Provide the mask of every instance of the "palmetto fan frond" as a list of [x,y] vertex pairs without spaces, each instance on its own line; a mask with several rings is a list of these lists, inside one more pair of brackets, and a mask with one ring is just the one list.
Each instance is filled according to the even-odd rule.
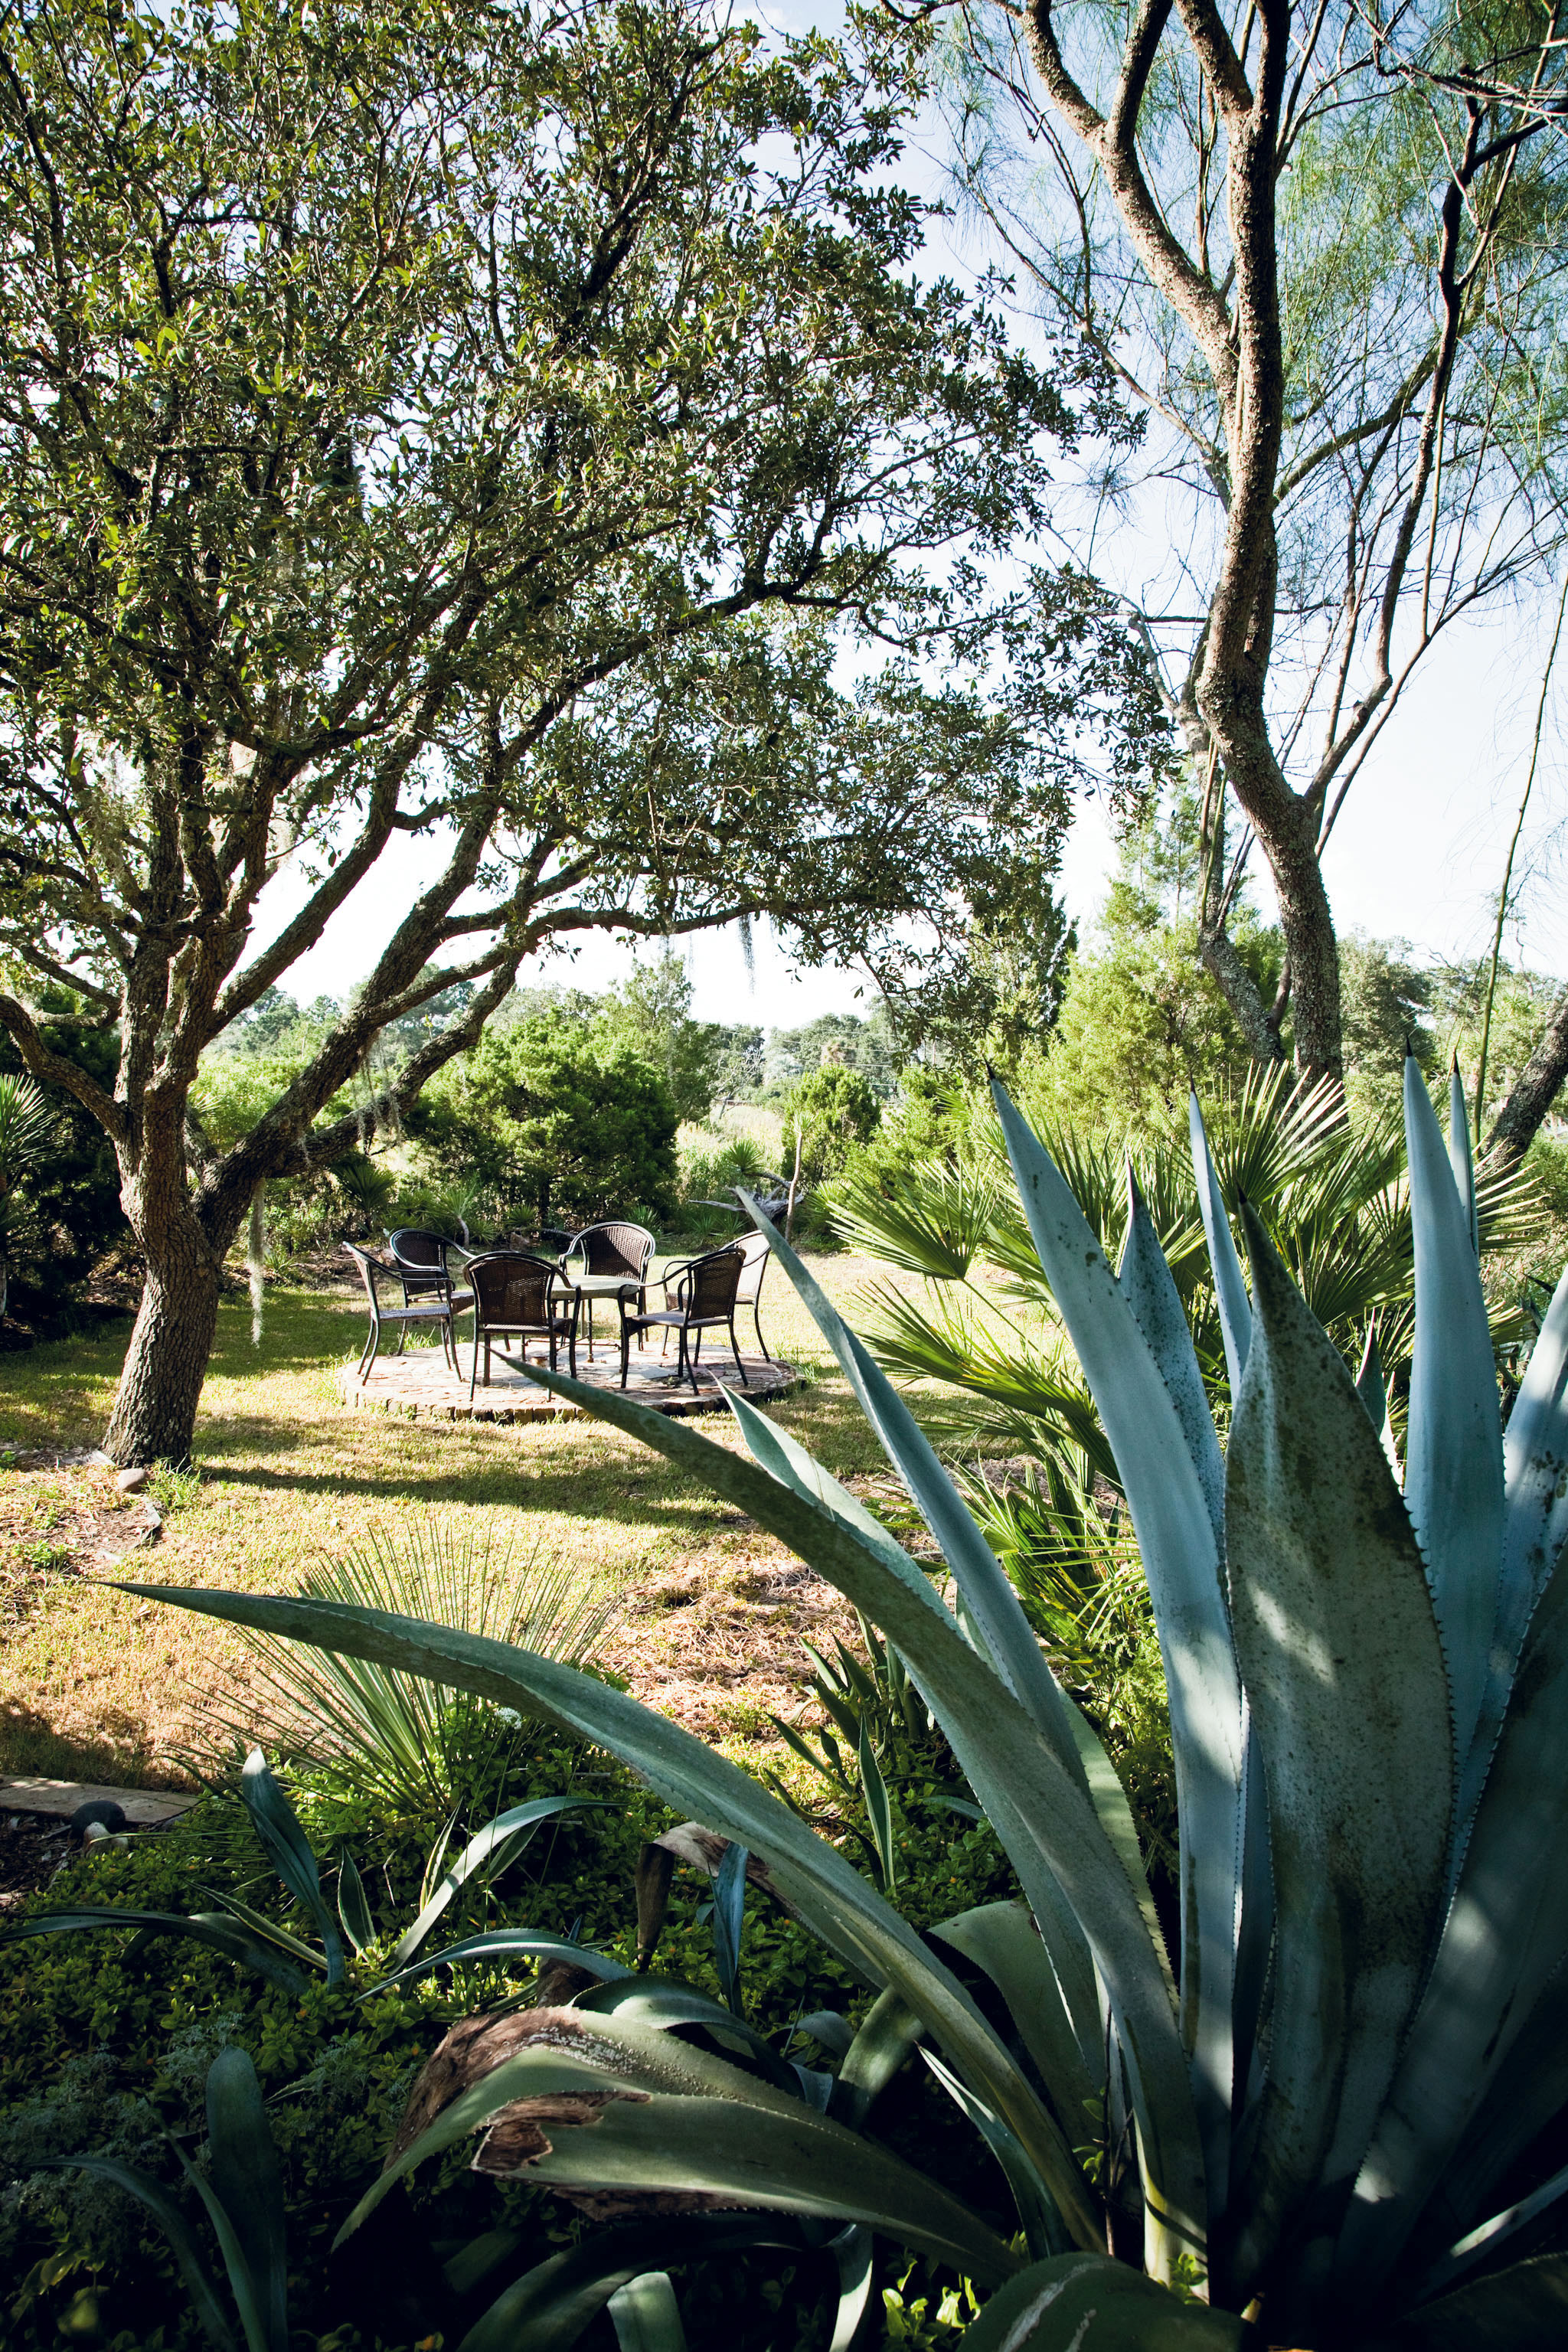
[[[997,1353],[1049,1362],[1065,1387],[1079,1389],[1054,1297],[1011,1181],[1000,1124],[979,1125],[963,1160],[911,1165],[891,1175],[846,1177],[829,1195],[836,1227],[858,1250],[928,1283],[922,1301],[881,1286],[867,1295],[865,1328],[880,1362],[898,1374],[945,1382],[951,1393],[927,1406],[942,1433],[974,1444],[1015,1440],[1021,1454],[1064,1463],[1076,1449],[1115,1483],[1103,1444],[1086,1444],[1080,1412],[1064,1410],[1042,1382],[1032,1403],[1011,1392],[1005,1423],[998,1412]],[[1205,1123],[1219,1197],[1229,1218],[1246,1202],[1260,1220],[1308,1306],[1349,1359],[1359,1360],[1372,1330],[1401,1431],[1412,1328],[1414,1251],[1402,1122],[1397,1116],[1353,1128],[1331,1081],[1297,1094],[1285,1066],[1250,1074],[1242,1087],[1211,1106]],[[1127,1243],[1130,1173],[1176,1288],[1214,1411],[1229,1410],[1228,1371],[1204,1216],[1193,1193],[1189,1139],[1158,1131],[1126,1146],[1042,1125],[1037,1130],[1101,1248],[1117,1258]],[[1482,1250],[1516,1246],[1537,1223],[1532,1196],[1521,1179],[1483,1174],[1475,1188],[1478,1238]]]

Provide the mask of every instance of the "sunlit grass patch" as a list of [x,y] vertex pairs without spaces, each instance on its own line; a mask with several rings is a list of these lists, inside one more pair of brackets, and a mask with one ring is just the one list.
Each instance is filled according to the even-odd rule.
[[[759,1709],[791,1712],[805,1686],[800,1632],[817,1637],[848,1612],[772,1539],[637,1444],[592,1421],[517,1425],[420,1423],[346,1404],[340,1370],[360,1348],[363,1312],[354,1293],[270,1286],[258,1345],[244,1297],[224,1300],[191,1465],[153,1483],[164,1522],[157,1540],[112,1569],[95,1557],[109,1514],[121,1507],[110,1472],[82,1467],[4,1467],[4,1451],[50,1455],[93,1447],[107,1420],[129,1325],[5,1358],[0,1427],[0,1770],[118,1780],[171,1778],[167,1759],[188,1745],[202,1694],[247,1670],[237,1640],[221,1629],[105,1589],[94,1577],[290,1591],[312,1564],[358,1547],[373,1528],[395,1544],[432,1517],[458,1542],[554,1560],[621,1603],[604,1657],[644,1697],[737,1753],[754,1753]],[[773,1269],[762,1315],[770,1349],[809,1372],[801,1391],[772,1410],[840,1476],[859,1481],[886,1467],[813,1325]],[[868,1271],[865,1261],[839,1255],[818,1262],[820,1278],[840,1298]],[[704,1430],[729,1443],[725,1417],[710,1416]]]

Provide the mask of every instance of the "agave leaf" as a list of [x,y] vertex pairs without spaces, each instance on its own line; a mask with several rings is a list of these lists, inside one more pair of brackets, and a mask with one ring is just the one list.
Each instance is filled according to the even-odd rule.
[[1253,1270],[1254,1328],[1226,1462],[1232,1620],[1268,1782],[1276,1910],[1268,2069],[1252,2148],[1238,2158],[1222,2294],[1244,2301],[1292,2231],[1303,2263],[1312,2260],[1313,2231],[1301,2226],[1304,2208],[1352,2179],[1367,2147],[1437,1934],[1452,1806],[1453,1749],[1443,1652],[1420,1555],[1386,1462],[1342,1360],[1292,1286],[1258,1219],[1244,1211]]
[[1070,2254],[1032,2263],[996,2292],[963,2334],[963,2352],[1239,2352],[1251,2335],[1245,2323],[1228,2314],[1182,2302],[1127,2265],[1087,2254]]
[[[531,1369],[530,1378],[634,1433],[731,1498],[816,1566],[893,1641],[945,1730],[1038,1916],[1067,1900],[1089,1940],[1136,2056],[1141,2149],[1160,2224],[1195,2243],[1203,2239],[1204,2196],[1201,2156],[1194,2140],[1192,2089],[1172,2025],[1163,1950],[1145,1885],[1141,1903],[1098,1814],[1025,1717],[1017,1701],[971,1645],[955,1637],[952,1619],[911,1562],[905,1577],[886,1571],[881,1549],[873,1553],[812,1497],[759,1471],[691,1428],[620,1397]],[[944,2045],[971,2084],[998,2104],[1046,2175],[1065,2212],[1073,2210],[1072,2184],[1055,2176],[1051,2143],[1037,2144],[995,2083],[984,2084],[944,2033]],[[843,1957],[820,1910],[811,1923]]]
[[33,1916],[0,1932],[0,1945],[32,1936],[103,1927],[133,1927],[146,1937],[174,1933],[185,1935],[252,1969],[296,1997],[306,1990],[306,1979],[279,1958],[277,1952],[218,1915],[176,1915],[130,1907],[94,1906]]
[[[575,1997],[572,2005],[579,2011],[667,2031],[684,2025],[702,2025],[713,2037],[736,2048],[760,2066],[766,2079],[786,2094],[797,2093],[795,2071],[781,2060],[769,2042],[735,2012],[680,1980],[640,1975],[605,1983]],[[731,1845],[726,1853],[742,1853],[745,1850]]]
[[[1015,2264],[1006,2249],[967,2208],[873,2143],[796,2102],[792,2116],[767,2114],[728,2098],[653,2094],[641,2103],[613,2097],[590,2132],[562,2132],[550,2154],[530,2168],[532,2178],[552,2185],[710,2194],[825,2220],[850,2219],[987,2283],[1005,2276]],[[564,2069],[542,2062],[523,2095],[553,2095],[568,2086]],[[591,2083],[602,2089],[607,2078],[583,2068],[569,2085],[580,2093]]]
[[1559,2352],[1568,2334],[1568,2255],[1554,2253],[1526,2261],[1467,2285],[1415,2313],[1405,2320],[1393,2339],[1398,2352]]
[[1128,1208],[1127,1229],[1118,1281],[1171,1397],[1210,1514],[1217,1547],[1224,1542],[1224,1465],[1205,1387],[1181,1300],[1129,1160],[1127,1168]]
[[646,2272],[623,2284],[611,2297],[606,2307],[615,2328],[620,2352],[689,2352],[673,2286],[667,2271]]
[[226,1891],[203,1886],[198,1891],[210,1896],[223,1915],[233,1917],[250,1929],[261,1940],[273,1944],[304,1965],[324,1973],[327,1964],[325,1956],[281,1926]]
[[[847,1491],[785,1431],[730,1391],[729,1402],[756,1463],[793,1492],[818,1502],[857,1535],[912,1591],[930,1585],[916,1563]],[[983,1757],[966,1751],[961,1760],[1020,1873],[1021,1883],[1037,1916],[1051,1920],[1052,1946],[1071,1991],[1079,2029],[1098,2045],[1101,2030],[1089,1948],[1079,1920],[1053,1874],[1031,1867],[1025,1847],[1008,1839],[1003,1818],[1005,1803],[1005,1773],[999,1780]],[[1097,1814],[1128,1875],[1158,1960],[1164,1953],[1126,1794],[1103,1747],[1079,1708],[1064,1696],[1068,1733]]]
[[[858,1339],[849,1331],[786,1241],[762,1219],[753,1201],[742,1194],[756,1223],[772,1235],[773,1250],[832,1349],[862,1409],[926,1521],[983,1639],[993,1664],[1072,1776],[1079,1777],[1079,1749],[1069,1721],[1069,1704],[1047,1666],[1009,1580],[984,1538],[913,1416]],[[868,1610],[865,1612],[890,1633],[886,1622]]]
[[991,2148],[1008,2180],[1031,2257],[1037,2259],[1070,2251],[1070,2242],[1046,2183],[1005,2123],[967,2088],[934,2053],[926,2048],[921,2053],[928,2069]]
[[510,1863],[541,1822],[571,1808],[603,1808],[608,1801],[564,1794],[532,1800],[497,1815],[469,1840],[458,1858],[444,1874],[437,1888],[399,1942],[392,1957],[398,1968],[411,1960],[433,1927],[459,1891],[480,1867],[492,1861],[497,1874]]
[[1568,1531],[1568,1271],[1565,1267],[1544,1319],[1510,1416],[1504,1447],[1507,1506],[1504,1556],[1506,1586],[1516,1585],[1532,1602],[1547,1582]]
[[857,1751],[860,1787],[881,1872],[883,1891],[891,1893],[897,1879],[896,1848],[890,1802],[885,1781],[870,1739],[867,1722],[863,1719],[860,1727]]
[[831,2241],[829,2250],[835,2253],[839,2275],[840,2296],[828,2352],[848,2352],[860,2328],[869,2304],[873,2283],[873,2241],[871,2233],[859,2225],[852,2225]]
[[340,1852],[339,1865],[338,1909],[344,1933],[356,1956],[362,1956],[375,1940],[375,1929],[362,1880],[352,1853],[346,1846]]
[[1001,1901],[981,1906],[935,1924],[930,1932],[980,1967],[1001,1992],[1021,2041],[1050,2089],[1060,2113],[1079,2116],[1102,2090],[1103,2058],[1094,2069],[1075,2029],[1047,1946],[1026,1909],[1015,1901]]
[[1564,1269],[1545,1317],[1508,1422],[1504,1441],[1505,1516],[1501,1577],[1485,1685],[1472,1748],[1470,1777],[1478,1790],[1495,1746],[1530,1620],[1568,1536],[1568,1268]]
[[457,2352],[568,2352],[621,2285],[658,2262],[696,2261],[761,2245],[798,2251],[801,2242],[797,2226],[782,2217],[756,2215],[672,2216],[599,2231],[570,2249],[535,2266],[507,2289],[461,2340]]
[[471,2296],[503,2264],[509,2263],[523,2242],[522,2231],[505,2227],[485,2231],[465,2243],[441,2264],[443,2277],[451,2293],[460,2297]]
[[415,1962],[385,1978],[371,1989],[372,1995],[416,1980],[442,1967],[464,1961],[497,1958],[515,1954],[544,1960],[559,1960],[594,1973],[608,1982],[629,1978],[633,1972],[606,1956],[571,1942],[525,1927],[505,1927],[477,1934]]
[[1445,2252],[1447,2242],[1469,2228],[1494,2205],[1515,2164],[1542,2131],[1568,2106],[1568,1964],[1555,1970],[1527,2020],[1518,2031],[1465,2128],[1463,2138],[1443,2171],[1440,2187],[1423,2214],[1401,2269],[1404,2277],[1420,2282],[1428,2265]]
[[174,2150],[188,2184],[201,2200],[218,2242],[229,2289],[233,2296],[248,2352],[274,2352],[267,2318],[265,2293],[254,2281],[233,2220],[205,2173],[197,2169],[176,2141]]
[[838,2012],[825,2010],[813,2011],[797,2019],[794,2028],[794,2033],[807,2035],[833,2055],[841,2060],[847,2056],[857,2037],[855,2029],[845,2016]]
[[326,1958],[329,1986],[341,1980],[344,1969],[342,1947],[333,1917],[321,1894],[316,1858],[287,1796],[268,1769],[259,1748],[250,1750],[241,1774],[241,1792],[253,1824],[284,1885],[315,1922]]
[[1479,1229],[1474,1169],[1465,1092],[1456,1055],[1450,1074],[1450,1111],[1448,1149],[1451,1170],[1463,1213],[1468,1225],[1472,1247],[1479,1255]]
[[[1189,1441],[1154,1352],[1063,1178],[999,1085],[993,1089],[1034,1244],[1098,1404],[1121,1471],[1153,1605],[1166,1673],[1181,1824],[1182,2032],[1189,2053],[1212,2205],[1223,2210],[1229,2148],[1229,2109],[1233,2074],[1232,1999],[1241,1844],[1242,1695],[1225,1601],[1215,1522]],[[1153,1289],[1147,1243],[1137,1246],[1135,1289]]]
[[713,1881],[712,1929],[716,1965],[728,2009],[738,2017],[742,2011],[739,1975],[746,1885],[747,1849],[733,1842],[727,1847]]
[[1246,2103],[1255,2052],[1263,2021],[1274,1926],[1274,1891],[1266,1771],[1256,1725],[1244,1692],[1244,1747],[1240,1906],[1233,1994],[1234,2078],[1232,2098],[1233,2130]]
[[137,2199],[151,2212],[168,2241],[187,2294],[207,2340],[219,2352],[237,2352],[236,2339],[225,2315],[211,2275],[193,2230],[161,2182],[145,2172],[106,2157],[86,2154],[70,2158],[39,2159],[34,2170],[80,2170],[107,2181]]
[[847,2119],[858,2127],[874,2100],[893,2078],[925,2030],[923,2020],[900,1994],[889,1988],[878,1997],[850,2042],[841,2063],[837,2082],[850,2095],[847,2103]]
[[1500,2213],[1495,2214],[1452,2247],[1424,2284],[1424,2300],[1450,2288],[1464,2273],[1484,2260],[1489,2262],[1508,2240],[1562,2200],[1568,2192],[1568,2168],[1563,2168],[1536,2189]]
[[1251,1339],[1252,1309],[1195,1092],[1189,1097],[1189,1132],[1202,1220],[1215,1286],[1232,1401],[1237,1400]]
[[1006,2276],[1016,2264],[999,2240],[957,2199],[889,2152],[724,2062],[662,2032],[573,2011],[576,2031],[569,2048],[556,2032],[520,2051],[453,2101],[385,2169],[343,2225],[339,2242],[361,2224],[395,2181],[520,2100],[593,2102],[576,2128],[562,2118],[547,2152],[528,2161],[523,2178],[551,2185],[717,2193],[744,2204],[858,2221],[989,2280]]
[[1457,1752],[1462,1768],[1457,1828],[1461,1835],[1479,1784],[1472,1750],[1499,1604],[1503,1529],[1503,1462],[1494,1352],[1468,1217],[1457,1190],[1443,1138],[1417,1064],[1411,1056],[1405,1063],[1405,1104],[1415,1244],[1415,1328],[1406,1444],[1405,1499],[1427,1566],[1450,1675]]
[[232,2225],[260,2313],[268,2352],[289,2352],[288,2279],[282,2176],[254,2067],[247,2053],[232,2044],[220,2052],[209,2069],[205,2088],[211,2186]]
[[[1568,1950],[1568,1876],[1542,1864],[1560,1850],[1568,1826],[1568,1792],[1563,1781],[1563,1727],[1568,1708],[1568,1579],[1555,1576],[1536,1612],[1471,1832],[1443,1938],[1346,2226],[1341,2270],[1351,2281],[1376,2284],[1394,2261],[1448,2166],[1463,2157],[1474,2119],[1521,2030],[1529,2032]],[[1562,2031],[1563,2003],[1547,1999],[1542,2013],[1547,2031],[1518,2051],[1526,2071],[1550,2066]]]
[[[784,1896],[851,1969],[904,1990],[969,2082],[994,2103],[1047,2175],[1056,2140],[1048,2116],[962,1988],[849,1864],[750,1777],[662,1716],[580,1672],[480,1636],[303,1596],[274,1597],[197,1588],[122,1586],[141,1596],[421,1674],[512,1706],[540,1705],[637,1768],[681,1817],[703,1819],[752,1853],[764,1853]],[[1152,2144],[1184,2199],[1197,2163],[1184,2141],[1191,2113],[1174,2026],[1130,1887],[1079,1789],[1056,1768],[994,1675],[954,1634],[951,1621],[920,1580],[973,1720],[985,1722],[986,1735],[1022,1750],[1013,1771],[1051,1842],[1065,1885],[1073,1878],[1090,1916],[1100,1915],[1106,1969],[1125,1990],[1128,2011],[1148,2046],[1148,2067],[1167,2113]],[[784,1497],[819,1525],[805,1529],[812,1559],[840,1560],[852,1541],[819,1507]],[[1073,2178],[1050,2183],[1074,2231],[1094,2242],[1099,2224],[1074,2168]],[[784,1495],[772,1480],[721,1447],[710,1447],[744,1494]],[[919,1612],[912,1612],[904,1646],[917,1673],[927,1662],[912,1649]],[[665,1438],[686,1426],[648,1412]],[[853,1545],[856,1569],[870,1556]]]
[[1402,1481],[1403,1472],[1388,1404],[1387,1387],[1378,1334],[1376,1317],[1368,1325],[1361,1365],[1356,1377],[1357,1392],[1381,1441],[1395,1481]]

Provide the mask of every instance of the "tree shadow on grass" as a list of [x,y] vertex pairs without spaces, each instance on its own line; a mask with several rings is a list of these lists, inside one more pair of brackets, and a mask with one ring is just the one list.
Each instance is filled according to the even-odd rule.
[[[549,1516],[631,1523],[654,1519],[661,1528],[696,1533],[740,1515],[655,1451],[593,1421],[546,1429],[528,1424],[488,1428],[441,1423],[395,1424],[386,1435],[404,1438],[403,1458],[390,1462],[342,1461],[345,1433],[341,1425],[294,1431],[289,1458],[279,1463],[277,1425],[237,1423],[207,1424],[207,1459],[221,1455],[221,1478],[236,1487],[321,1496],[506,1507]],[[886,1465],[852,1398],[817,1389],[794,1431],[839,1475]],[[740,1442],[727,1416],[714,1414],[710,1433],[731,1448]],[[332,1463],[312,1464],[310,1454],[330,1451]],[[249,1450],[266,1459],[243,1459]]]
[[11,1699],[0,1702],[0,1770],[7,1776],[99,1782],[113,1787],[187,1787],[187,1778],[165,1759],[153,1759],[145,1720],[121,1708],[106,1707],[90,1731],[62,1727],[42,1707]]

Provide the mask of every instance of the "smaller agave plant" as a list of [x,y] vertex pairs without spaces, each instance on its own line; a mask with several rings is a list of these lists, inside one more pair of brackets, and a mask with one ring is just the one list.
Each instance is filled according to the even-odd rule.
[[[948,1920],[934,1936],[993,1982],[1015,2029],[999,2034],[960,1979],[857,1870],[748,1776],[626,1696],[506,1643],[326,1601],[135,1587],[132,1591],[552,1713],[633,1763],[669,1802],[765,1862],[769,1883],[879,2000],[999,2155],[1018,2202],[1024,2256],[939,2186],[858,2133],[840,2096],[791,2096],[765,2061],[694,2052],[658,2029],[686,2011],[671,1994],[605,2016],[602,1991],[516,2030],[502,2060],[400,2142],[395,2172],[476,2129],[530,2178],[583,2190],[651,2191],[858,2224],[960,2264],[991,2296],[969,2332],[975,2352],[1115,2352],[1115,2347],[1548,2347],[1568,2337],[1567,2175],[1540,2153],[1568,2107],[1568,1578],[1555,1571],[1568,1526],[1568,1276],[1558,1290],[1504,1432],[1476,1250],[1473,1180],[1458,1087],[1447,1145],[1414,1064],[1405,1087],[1417,1302],[1405,1465],[1399,1469],[1375,1360],[1356,1380],[1294,1288],[1260,1222],[1241,1203],[1249,1291],[1194,1104],[1194,1168],[1225,1333],[1234,1411],[1224,1455],[1171,1275],[1136,1196],[1120,1269],[1110,1265],[1058,1171],[1000,1089],[997,1102],[1032,1241],[1115,1453],[1156,1615],[1168,1683],[1180,1814],[1180,1946],[1165,1948],[1124,1797],[1104,1750],[1042,1656],[1005,1576],[903,1402],[784,1244],[774,1244],[942,1551],[954,1601],[785,1431],[732,1395],[749,1460],[689,1427],[559,1379],[547,1384],[661,1449],[789,1543],[884,1633],[942,1727],[1015,1868],[1023,1897]],[[1105,2117],[1098,2164],[1081,2160],[1085,2110]]]

